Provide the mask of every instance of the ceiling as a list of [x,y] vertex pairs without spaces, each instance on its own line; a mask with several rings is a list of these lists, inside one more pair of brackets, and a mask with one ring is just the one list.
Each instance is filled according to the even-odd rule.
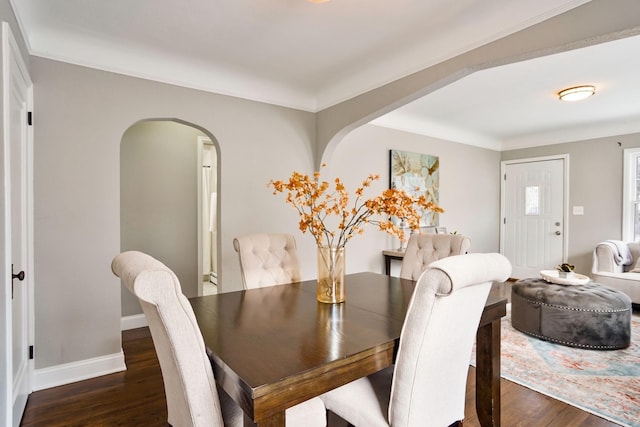
[[[640,36],[636,36],[477,72],[398,109],[372,122],[374,124],[497,150],[505,150],[640,132],[640,54]],[[585,100],[573,102],[560,102],[557,94],[560,90],[582,84],[595,85],[597,94]]]
[[[213,92],[315,112],[485,44],[583,4],[589,0],[334,0],[320,4],[301,0],[165,0],[10,0],[32,55]],[[576,129],[615,127],[634,121],[640,124],[640,92],[633,76],[640,75],[640,55],[628,55],[640,51],[640,36],[506,66],[476,73],[374,121],[376,124],[499,150],[576,139]],[[582,103],[562,104],[554,99],[556,90],[583,82],[597,85],[597,95]]]

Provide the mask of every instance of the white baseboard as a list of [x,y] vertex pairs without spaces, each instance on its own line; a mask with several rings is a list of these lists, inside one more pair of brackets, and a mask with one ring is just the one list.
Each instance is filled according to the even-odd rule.
[[126,370],[124,355],[122,349],[119,353],[68,363],[41,369],[34,370],[34,391],[45,389],[71,383],[101,376]]
[[144,315],[145,314],[136,314],[138,315],[133,315],[121,317],[121,331],[139,328],[148,326],[148,324]]

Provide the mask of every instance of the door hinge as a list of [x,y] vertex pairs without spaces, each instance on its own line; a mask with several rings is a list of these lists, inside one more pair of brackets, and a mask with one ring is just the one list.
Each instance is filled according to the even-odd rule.
[[27,124],[30,126],[34,125],[33,124],[33,114],[30,110],[27,114]]
[[506,218],[507,217],[503,218],[503,224],[506,224]]
[[506,182],[507,176],[506,172],[503,177],[503,178]]
[[34,359],[34,346],[32,345],[30,346],[29,347],[29,358],[30,360]]

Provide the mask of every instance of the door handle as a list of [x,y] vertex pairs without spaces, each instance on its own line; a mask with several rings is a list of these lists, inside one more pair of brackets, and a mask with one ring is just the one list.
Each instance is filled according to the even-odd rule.
[[562,234],[560,231],[555,231],[555,233],[558,237],[559,236]]
[[25,275],[24,271],[20,271],[18,274],[14,274],[13,271],[13,264],[12,267],[12,280],[17,278],[19,281],[23,281],[25,277]]
[[18,279],[19,281],[23,281],[25,277],[25,275],[24,271],[20,271],[19,273],[15,274],[13,272],[13,263],[12,266],[12,300],[14,296],[14,290],[13,281],[14,279]]

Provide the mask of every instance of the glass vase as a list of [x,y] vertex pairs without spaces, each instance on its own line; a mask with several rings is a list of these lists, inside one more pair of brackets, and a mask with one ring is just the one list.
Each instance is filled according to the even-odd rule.
[[321,246],[317,248],[318,275],[317,292],[317,300],[323,303],[340,303],[345,301],[345,247],[337,247]]
[[403,219],[399,222],[399,227],[402,232],[404,240],[400,238],[400,245],[398,249],[399,252],[403,252],[407,249],[408,238],[406,238],[406,232],[407,222]]

